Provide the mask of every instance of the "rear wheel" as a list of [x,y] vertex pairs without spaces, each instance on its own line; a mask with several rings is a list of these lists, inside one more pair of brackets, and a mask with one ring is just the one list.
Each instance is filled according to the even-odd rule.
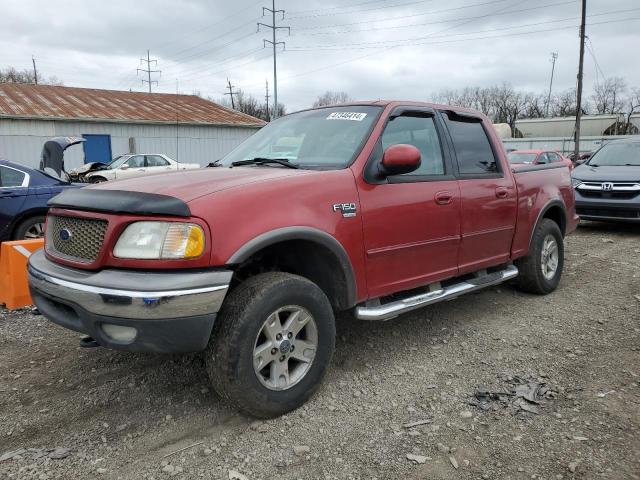
[[20,223],[15,230],[13,237],[14,240],[23,240],[36,239],[44,237],[44,233],[45,217],[41,215],[30,217]]
[[564,245],[561,231],[557,223],[549,219],[542,219],[537,226],[532,239],[529,255],[515,262],[520,272],[517,279],[519,288],[524,291],[537,294],[548,294],[556,289],[560,281],[563,269],[564,259]]
[[257,275],[240,284],[227,298],[219,315],[207,351],[207,369],[215,390],[232,405],[254,416],[264,418],[279,416],[300,406],[316,391],[327,370],[335,344],[335,320],[329,300],[319,287],[303,277],[278,272]]
[[106,178],[98,176],[93,176],[89,178],[88,182],[93,184],[98,183],[106,182],[107,180]]

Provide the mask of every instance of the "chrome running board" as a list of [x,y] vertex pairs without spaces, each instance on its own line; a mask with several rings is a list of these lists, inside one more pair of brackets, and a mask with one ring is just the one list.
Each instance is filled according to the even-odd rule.
[[489,273],[485,273],[474,278],[442,288],[403,299],[384,304],[371,306],[357,306],[355,314],[357,318],[363,320],[388,320],[404,313],[432,304],[442,301],[452,299],[462,295],[468,293],[484,288],[502,283],[517,276],[519,270],[513,265],[509,265],[505,269],[495,272]]

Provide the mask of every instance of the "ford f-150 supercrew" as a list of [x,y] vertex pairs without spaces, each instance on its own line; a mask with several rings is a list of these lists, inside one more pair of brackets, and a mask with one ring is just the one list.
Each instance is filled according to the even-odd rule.
[[237,407],[258,417],[277,416],[298,407],[318,388],[334,351],[335,312],[349,310],[360,320],[387,320],[408,311],[512,279],[525,291],[544,295],[556,289],[563,269],[563,237],[578,226],[569,169],[562,163],[512,169],[488,118],[467,109],[421,103],[377,101],[301,111],[275,120],[207,169],[125,180],[65,192],[52,199],[46,225],[45,248],[29,257],[29,282],[35,304],[50,321],[90,336],[89,343],[122,350],[170,353],[204,351],[213,388]]

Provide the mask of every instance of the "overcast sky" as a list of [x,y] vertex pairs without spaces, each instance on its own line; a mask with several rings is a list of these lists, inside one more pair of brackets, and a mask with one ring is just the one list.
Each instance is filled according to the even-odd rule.
[[[279,13],[276,24],[291,27],[290,37],[285,30],[278,30],[278,41],[286,42],[286,50],[278,52],[278,95],[289,111],[307,107],[325,90],[345,91],[357,99],[393,98],[427,100],[442,89],[492,85],[505,82],[525,91],[542,92],[548,88],[551,69],[550,52],[558,52],[554,92],[576,86],[580,0],[306,0],[276,0],[276,8],[286,10],[284,21]],[[262,17],[262,5],[270,7],[271,1],[173,0],[0,0],[0,67],[31,68],[31,55],[35,56],[40,74],[57,77],[68,86],[133,90],[146,90],[135,71],[148,48],[163,74],[151,77],[160,83],[153,91],[175,92],[177,79],[179,91],[220,98],[225,91],[226,80],[263,100],[268,79],[272,95],[273,65],[270,47],[263,50],[263,38],[271,39],[271,31],[263,27],[257,32],[257,22],[271,23],[271,15]],[[586,94],[602,76],[623,76],[630,85],[640,86],[640,64],[637,59],[640,42],[640,0],[587,0],[587,32],[591,51],[585,57]]]

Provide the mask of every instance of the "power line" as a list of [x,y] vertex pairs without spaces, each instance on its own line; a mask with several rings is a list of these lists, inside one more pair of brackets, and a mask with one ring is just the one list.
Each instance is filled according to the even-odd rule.
[[377,19],[365,20],[354,22],[330,25],[306,26],[296,27],[296,32],[303,31],[350,26],[373,23],[380,23],[389,22],[422,16],[430,15],[463,9],[472,8],[478,6],[483,6],[498,3],[503,3],[510,0],[491,0],[489,1],[481,2],[453,8],[427,12],[402,15],[398,16],[388,17],[384,19]]
[[[319,9],[298,10],[292,11],[289,13],[297,14],[304,13],[319,12],[340,9],[345,7],[335,6],[337,7],[330,7]],[[390,0],[371,0],[359,3],[348,6],[350,7],[354,7],[362,5],[370,4],[375,3],[381,3]]]
[[277,78],[277,46],[281,45],[285,48],[285,42],[278,42],[276,39],[276,34],[277,30],[287,30],[290,35],[290,26],[278,26],[276,23],[276,15],[281,12],[283,20],[285,16],[285,10],[277,10],[275,6],[275,0],[272,0],[272,8],[263,7],[263,17],[265,11],[271,13],[272,19],[271,25],[260,22],[256,23],[259,31],[261,25],[272,30],[272,40],[263,39],[263,45],[271,44],[273,49],[273,74],[274,82],[273,87],[274,95],[274,106],[272,115],[274,119],[278,117],[278,101]]
[[587,35],[586,39],[587,43],[586,42],[586,47],[590,54],[593,60],[596,67],[596,84],[600,83],[599,82],[598,75],[599,72],[602,77],[604,81],[606,78],[606,76],[600,66],[595,54],[594,48],[591,40]]
[[[508,11],[506,12],[492,13],[467,17],[457,19],[458,21],[475,20],[507,14],[518,13],[545,8],[561,5],[572,4],[573,0],[566,0],[561,2],[548,4],[540,6]],[[408,41],[420,40],[428,37],[432,37],[432,33],[427,35],[418,37],[414,37],[398,40],[385,40],[369,42],[365,42],[345,44],[343,43],[332,45],[343,47],[341,46],[356,45],[366,45],[383,44],[387,45],[391,42]],[[446,23],[450,22],[450,20],[442,20],[438,21],[434,21],[425,23],[421,25],[432,25]],[[321,46],[330,46],[333,44],[324,44]]]
[[201,32],[214,28],[223,23],[226,23],[229,19],[238,15],[256,6],[262,2],[262,0],[258,0],[250,5],[239,10],[229,15],[222,18],[214,23],[193,31],[190,30],[186,33],[177,37],[175,37],[171,40],[155,46],[154,49],[159,49],[164,46],[171,45],[176,43],[176,39],[188,37]]
[[[518,32],[507,34],[474,37],[470,38],[447,40],[435,42],[421,42],[397,44],[381,48],[377,43],[373,45],[355,46],[351,47],[346,45],[337,44],[327,47],[320,45],[309,48],[301,47],[291,47],[287,50],[291,52],[318,51],[331,51],[354,50],[379,49],[384,50],[392,48],[421,45],[435,45],[464,42],[467,41],[508,37],[533,34],[538,33],[557,31],[557,28],[551,28],[547,29],[542,29],[525,32]],[[639,17],[628,18],[589,23],[588,26],[620,22],[631,21],[640,19]],[[462,34],[451,34],[449,35],[434,36],[430,38],[445,38],[456,35],[464,35]],[[507,29],[512,27],[506,27],[501,29],[487,30],[485,31],[495,31]],[[540,24],[553,23],[556,21],[550,21],[548,22],[540,22]],[[398,40],[401,41],[407,41],[412,39]]]
[[[479,40],[529,35],[538,33],[557,32],[557,28],[551,28],[549,29],[543,29],[526,32],[520,32],[509,34],[497,35],[447,41],[431,42],[425,42],[419,44],[421,45],[435,45],[451,43],[456,43],[468,41],[475,41]],[[371,53],[328,65],[292,75],[283,78],[286,80],[303,76],[350,63],[376,55],[380,51],[376,51]],[[592,26],[620,22],[640,20],[640,17],[635,17],[623,19],[613,20],[591,23],[587,26]],[[384,51],[399,47],[400,46],[392,46],[385,48],[379,50]],[[255,84],[242,86],[245,88],[255,86]],[[288,51],[292,51],[290,48]]]
[[343,15],[356,13],[360,13],[370,11],[381,10],[391,8],[402,7],[409,6],[422,3],[428,3],[434,0],[414,0],[414,1],[406,3],[371,8],[367,9],[357,10],[353,10],[340,12],[322,13],[313,15],[299,16],[293,16],[289,18],[294,19],[314,18],[328,16],[339,15]]
[[154,82],[157,86],[159,81],[155,80],[151,81],[151,73],[160,73],[161,75],[161,70],[151,70],[151,63],[155,63],[157,67],[157,60],[153,59],[154,60],[150,59],[150,52],[151,51],[147,50],[147,59],[141,58],[140,60],[141,64],[146,61],[147,67],[148,68],[144,69],[138,68],[136,73],[141,72],[147,73],[147,80],[142,79],[142,84],[147,83],[149,88],[149,93],[152,93],[152,85]]

